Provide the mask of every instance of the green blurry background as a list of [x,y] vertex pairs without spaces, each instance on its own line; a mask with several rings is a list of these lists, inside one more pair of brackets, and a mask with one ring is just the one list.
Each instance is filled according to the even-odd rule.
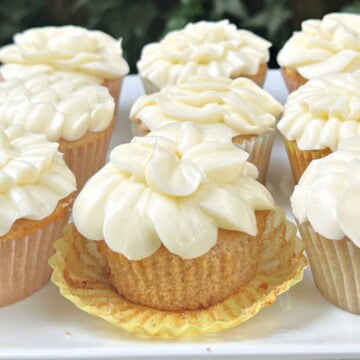
[[12,35],[29,27],[51,25],[74,24],[102,30],[117,38],[122,36],[123,40],[124,57],[128,60],[132,72],[136,72],[136,64],[142,47],[149,42],[158,40],[169,31],[183,27],[186,23],[203,19],[210,20],[216,20],[227,18],[239,27],[246,28],[270,40],[273,44],[270,66],[276,67],[275,56],[283,44],[290,36],[293,30],[299,29],[302,20],[310,17],[319,18],[328,12],[341,11],[360,13],[360,0],[349,1],[345,0],[1,0],[0,15],[0,44],[5,44],[11,42]]

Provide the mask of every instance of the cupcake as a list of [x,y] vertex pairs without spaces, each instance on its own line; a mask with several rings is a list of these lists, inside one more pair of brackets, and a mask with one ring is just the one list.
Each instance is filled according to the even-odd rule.
[[[95,240],[98,251],[105,264],[110,281],[119,296],[131,303],[162,311],[178,312],[206,309],[224,301],[239,291],[253,279],[264,258],[272,258],[271,264],[267,271],[281,262],[281,253],[290,242],[286,237],[286,223],[275,208],[275,203],[267,189],[256,180],[257,172],[255,166],[246,161],[248,155],[228,140],[216,139],[216,131],[209,130],[192,123],[166,125],[144,137],[136,137],[128,144],[120,145],[112,151],[109,163],[89,181],[79,195],[74,205],[73,216],[76,234],[89,243]],[[271,250],[264,250],[269,245]]]
[[301,31],[295,33],[285,44],[279,53],[277,59],[278,63],[282,69],[282,73],[289,91],[294,91],[309,80],[319,77],[334,73],[352,72],[360,69],[360,50],[359,46],[360,38],[360,15],[341,13],[333,13],[325,16],[320,20],[311,19],[303,22]]
[[143,48],[140,60],[137,65],[146,93],[156,92],[165,86],[174,85],[182,82],[193,75],[210,76],[222,76],[233,79],[240,77],[247,77],[255,81],[258,85],[262,86],[266,77],[270,43],[249,31],[237,29],[235,25],[231,24],[227,20],[216,22],[202,21],[188,24],[184,29],[171,32],[164,37],[160,42],[148,44]]
[[[250,154],[248,161],[257,166],[259,173],[258,181],[265,183],[269,161],[275,134],[274,128],[277,120],[282,111],[282,105],[253,82],[245,78],[240,78],[233,80],[222,77],[205,77],[196,75],[179,85],[163,88],[160,92],[140,97],[132,107],[130,114],[133,129],[136,134],[144,135],[165,125],[173,122],[180,123],[191,121],[205,126],[222,125],[229,129],[229,136],[233,138],[234,143]],[[224,133],[220,132],[217,139],[221,139]]]
[[49,142],[44,135],[28,133],[20,126],[12,126],[6,129],[0,126],[0,306],[7,305],[23,299],[42,287],[48,281],[51,271],[47,261],[53,253],[53,244],[62,234],[63,226],[67,223],[70,213],[76,187],[76,181],[74,176],[67,166],[58,150],[58,144]]
[[320,291],[327,300],[339,307],[354,313],[360,314],[360,229],[359,225],[360,215],[360,136],[343,142],[339,145],[338,150],[324,158],[312,162],[304,173],[291,198],[291,202],[294,214],[299,224],[299,229],[303,239],[306,243],[309,258],[313,276],[316,284]]
[[114,101],[107,88],[94,83],[85,76],[79,74],[59,73],[53,73],[34,76],[27,79],[14,79],[0,82],[0,124],[7,126],[18,124],[23,125],[27,131],[45,134],[49,140],[59,142],[59,150],[64,153],[65,160],[77,179],[79,190],[84,184],[88,178],[104,165],[106,158],[109,144],[116,121],[114,111],[115,106]]
[[359,107],[360,97],[360,72],[354,73],[334,74],[312,80],[290,95],[284,107],[284,114],[278,124],[278,128],[282,134],[289,158],[295,182],[298,182],[302,174],[311,161],[323,157],[336,150],[340,142],[353,137],[360,136],[360,111]]
[[31,72],[32,65],[43,65],[54,71],[65,71],[85,74],[96,77],[107,87],[114,98],[117,105],[123,78],[128,73],[129,69],[128,65],[122,55],[121,40],[116,40],[110,36],[100,31],[94,30],[89,30],[76,26],[61,26],[59,27],[42,27],[29,29],[14,36],[14,43],[6,46],[0,49],[0,61],[4,64],[15,64],[21,67],[29,67]]

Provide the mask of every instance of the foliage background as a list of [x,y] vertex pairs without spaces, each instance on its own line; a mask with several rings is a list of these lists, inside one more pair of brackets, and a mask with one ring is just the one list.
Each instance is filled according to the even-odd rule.
[[246,28],[270,40],[273,44],[270,66],[276,67],[275,57],[280,48],[293,31],[299,29],[302,20],[308,18],[319,18],[327,13],[337,11],[344,11],[360,13],[360,0],[188,0],[1,0],[0,15],[0,46],[11,42],[13,34],[34,26],[74,24],[102,30],[117,38],[122,36],[123,40],[124,57],[128,60],[132,72],[136,72],[136,62],[140,55],[141,48],[147,43],[158,40],[169,31],[180,28],[190,21],[228,19],[239,27]]

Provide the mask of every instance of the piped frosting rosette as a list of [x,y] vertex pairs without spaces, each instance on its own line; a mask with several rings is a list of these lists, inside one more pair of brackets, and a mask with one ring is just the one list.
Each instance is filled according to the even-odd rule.
[[[143,138],[134,138],[130,144],[121,145],[113,150],[108,164],[88,182],[76,201],[73,216],[76,227],[71,224],[65,231],[65,237],[56,244],[57,252],[49,262],[54,270],[52,279],[63,295],[84,311],[101,318],[121,328],[142,336],[173,338],[219,331],[242,323],[256,314],[262,307],[271,305],[279,295],[301,280],[306,261],[301,242],[296,236],[296,227],[285,220],[285,212],[274,206],[273,199],[265,187],[256,181],[257,169],[246,161],[247,154],[231,143],[231,130],[221,127],[216,131],[191,123],[167,125]],[[259,262],[258,270],[253,279],[238,292],[223,302],[206,309],[187,311],[165,311],[139,305],[124,298],[117,293],[111,283],[107,266],[97,251],[96,240],[105,239],[107,246],[134,262],[134,266],[139,260],[150,256],[162,245],[170,252],[189,262],[206,253],[216,244],[218,227],[257,234],[257,226],[255,212],[260,209],[271,210],[266,219],[262,236],[264,245]],[[224,131],[224,139],[229,136],[227,140],[219,141],[217,131]]]
[[359,46],[360,38],[360,15],[355,14],[337,13],[325,15],[322,20],[314,19],[303,21],[301,32],[296,32],[287,42],[280,52],[277,59],[280,66],[295,69],[304,79],[311,79],[323,76],[331,73],[350,72],[355,71],[360,69],[360,50]]
[[360,136],[343,142],[339,146],[338,151],[335,152],[322,159],[313,161],[308,167],[295,189],[291,198],[291,202],[294,214],[300,223],[309,222],[316,232],[329,239],[334,240],[341,240],[345,237],[349,238],[356,246],[360,248],[360,231],[359,227],[360,201]]
[[271,96],[250,80],[245,78],[238,78],[233,80],[223,77],[193,76],[183,83],[176,86],[165,87],[159,92],[141,97],[136,101],[131,110],[130,117],[133,122],[140,121],[150,130],[154,130],[168,123],[191,121],[202,125],[223,124],[230,128],[234,135],[257,135],[273,129],[278,117],[282,111],[282,105]]
[[197,23],[190,23],[183,29],[171,32],[160,42],[146,45],[143,49],[140,60],[137,65],[141,76],[147,79],[159,89],[167,85],[174,85],[182,82],[193,75],[236,77],[243,75],[252,75],[257,73],[261,64],[269,61],[269,48],[272,44],[247,30],[239,30],[227,20],[217,22],[211,22],[201,21]]
[[[257,173],[256,167],[246,161],[248,155],[228,141],[214,141],[217,132],[215,128],[208,132],[190,122],[182,124],[172,124],[142,138],[134,138],[131,143],[121,145],[113,150],[110,156],[110,162],[90,180],[78,197],[74,205],[73,218],[79,232],[87,238],[93,240],[104,240],[111,249],[122,254],[131,260],[138,260],[149,256],[156,252],[162,244],[171,252],[185,258],[194,258],[205,254],[217,241],[218,228],[244,232],[255,237],[257,233],[255,210],[272,210],[274,206],[273,199],[267,189],[256,181]],[[122,234],[119,242],[119,229]]]
[[7,126],[15,124],[21,124],[29,131],[45,134],[49,140],[54,141],[61,139],[72,141],[78,140],[88,132],[101,132],[108,128],[113,119],[115,106],[114,101],[106,88],[93,82],[87,77],[80,74],[61,73],[40,74],[33,77],[22,79],[14,79],[0,82],[0,124]]
[[284,107],[284,113],[282,118],[278,124],[278,128],[287,140],[296,141],[297,147],[301,150],[318,150],[328,148],[335,151],[341,141],[360,135],[360,72],[355,73],[335,74],[312,80],[290,95]]
[[122,55],[121,40],[115,40],[110,36],[100,31],[94,30],[89,30],[76,26],[62,26],[60,27],[47,27],[35,28],[27,30],[14,36],[14,43],[3,47],[0,51],[0,61],[6,64],[11,63],[19,64],[28,66],[39,64],[47,65],[57,70],[64,71],[80,72],[95,76],[104,79],[110,79],[122,77],[130,70]]
[[5,129],[0,125],[0,236],[4,235],[9,231],[16,220],[21,219],[41,220],[50,215],[55,209],[59,201],[76,190],[76,181],[74,176],[67,166],[58,150],[58,144],[47,141],[44,135],[28,133],[20,126],[13,126]]

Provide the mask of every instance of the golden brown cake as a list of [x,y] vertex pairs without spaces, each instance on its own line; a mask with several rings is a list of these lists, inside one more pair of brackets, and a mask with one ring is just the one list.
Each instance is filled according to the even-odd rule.
[[58,144],[47,141],[44,135],[26,133],[22,126],[14,126],[4,130],[0,125],[0,272],[0,306],[4,306],[20,300],[28,296],[43,286],[49,279],[51,271],[47,261],[54,252],[53,243],[62,236],[62,231],[69,218],[76,188],[76,180],[57,150]]

